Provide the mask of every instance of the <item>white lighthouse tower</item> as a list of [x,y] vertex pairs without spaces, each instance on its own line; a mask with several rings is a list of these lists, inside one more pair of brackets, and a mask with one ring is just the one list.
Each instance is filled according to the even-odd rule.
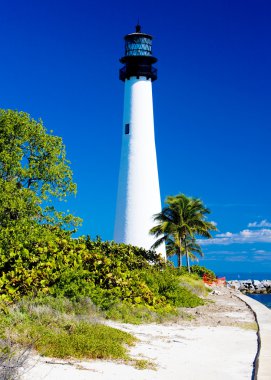
[[[137,24],[135,33],[125,35],[125,55],[119,61],[125,65],[120,70],[120,79],[125,83],[124,108],[122,134],[122,146],[118,190],[117,204],[114,237],[115,241],[150,249],[155,240],[148,232],[154,226],[153,215],[161,211],[161,203],[155,144],[152,92],[152,81],[157,80],[157,70],[151,65],[158,60],[152,56],[152,36],[141,32],[141,27]],[[161,245],[157,250],[166,259],[165,246]]]

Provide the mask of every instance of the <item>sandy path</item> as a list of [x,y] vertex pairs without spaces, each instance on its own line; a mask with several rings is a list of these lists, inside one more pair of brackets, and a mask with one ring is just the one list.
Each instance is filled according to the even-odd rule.
[[209,297],[214,303],[188,311],[196,317],[193,321],[178,321],[174,323],[158,325],[139,325],[139,326],[110,322],[109,325],[128,331],[140,339],[139,343],[131,349],[131,355],[135,358],[148,360],[156,365],[156,370],[138,370],[131,366],[120,363],[99,360],[95,361],[67,363],[44,358],[33,358],[35,365],[25,373],[23,380],[97,380],[101,379],[136,380],[169,380],[177,379],[192,380],[196,379],[211,380],[240,380],[251,379],[254,358],[257,350],[257,338],[255,330],[241,327],[252,327],[254,322],[254,316],[245,304],[229,291],[225,289]]

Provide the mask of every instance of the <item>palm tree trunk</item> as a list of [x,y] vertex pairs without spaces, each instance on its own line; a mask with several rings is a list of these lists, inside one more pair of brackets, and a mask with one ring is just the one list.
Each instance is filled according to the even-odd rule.
[[187,265],[188,272],[191,273],[190,266],[189,254],[185,238],[184,240],[184,245],[186,257]]
[[179,242],[180,240],[180,245],[178,255],[178,267],[181,268],[182,266],[182,257],[181,253],[182,241],[180,237]]
[[186,256],[187,264],[188,272],[191,273],[190,265],[189,256],[187,248],[186,249]]
[[178,254],[178,267],[181,268],[182,266],[182,262],[181,251],[179,251]]

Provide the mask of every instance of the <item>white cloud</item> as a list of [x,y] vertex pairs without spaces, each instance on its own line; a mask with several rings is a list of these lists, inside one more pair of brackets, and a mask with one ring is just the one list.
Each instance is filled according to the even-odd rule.
[[233,262],[243,262],[247,261],[247,257],[245,256],[240,255],[238,256],[228,256],[224,258],[224,261]]
[[198,239],[199,244],[204,245],[227,245],[237,243],[237,244],[244,243],[255,243],[259,242],[266,243],[271,243],[271,229],[261,228],[263,229],[253,230],[246,229],[237,233],[225,232],[227,233],[217,234],[215,238],[209,239]]
[[217,222],[213,221],[209,222],[211,223],[215,226],[217,226]]
[[271,223],[270,222],[269,223],[266,219],[259,222],[255,222],[257,221],[248,224],[248,227],[255,227],[253,228],[257,227],[255,228],[260,227],[258,228],[267,227],[271,227]]
[[256,255],[253,257],[253,261],[258,261],[264,263],[268,263],[269,265],[270,261],[270,258],[264,257],[261,255]]
[[227,233],[217,234],[216,237],[222,238],[226,237],[230,237],[233,236],[233,233],[229,232],[225,232]]
[[255,254],[262,255],[268,255],[269,254],[270,256],[271,252],[270,251],[260,250],[255,250]]
[[[238,251],[239,252],[227,250],[212,250],[210,251],[209,252],[205,254],[204,259],[206,259],[206,257],[211,257],[215,258],[216,256],[223,255],[223,256],[228,255],[234,255],[241,253]],[[205,250],[204,250],[205,252],[207,251]]]

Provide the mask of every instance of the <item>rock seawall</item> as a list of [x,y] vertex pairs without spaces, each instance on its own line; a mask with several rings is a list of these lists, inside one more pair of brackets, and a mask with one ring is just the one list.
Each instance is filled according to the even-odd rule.
[[241,291],[242,293],[261,294],[270,294],[271,292],[271,280],[265,280],[261,281],[257,280],[230,280],[232,281],[227,281],[227,285],[232,288]]

